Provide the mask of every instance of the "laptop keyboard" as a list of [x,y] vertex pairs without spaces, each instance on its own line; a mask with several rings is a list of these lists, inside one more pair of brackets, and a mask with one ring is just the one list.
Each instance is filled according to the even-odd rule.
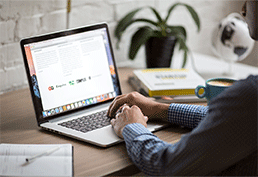
[[59,125],[85,133],[89,131],[90,131],[110,125],[110,121],[111,119],[107,117],[107,110],[106,110],[99,112],[78,118],[58,124]]

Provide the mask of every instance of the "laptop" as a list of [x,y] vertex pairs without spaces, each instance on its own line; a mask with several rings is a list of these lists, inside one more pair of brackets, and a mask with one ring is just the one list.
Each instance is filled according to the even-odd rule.
[[[44,129],[90,143],[98,146],[107,147],[123,141],[115,133],[106,114],[109,106],[115,97],[122,94],[117,70],[113,53],[107,23],[102,23],[93,25],[51,33],[23,39],[20,42],[22,52],[27,76],[36,117],[38,125]],[[163,127],[163,124],[149,124],[147,128],[151,131],[155,131]]]

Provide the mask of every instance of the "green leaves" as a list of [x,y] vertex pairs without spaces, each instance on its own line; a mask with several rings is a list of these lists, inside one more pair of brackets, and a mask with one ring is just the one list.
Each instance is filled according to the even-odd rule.
[[122,34],[128,26],[129,26],[133,23],[132,20],[134,16],[138,11],[142,9],[143,8],[139,8],[129,13],[123,18],[119,21],[116,27],[115,32],[115,34],[114,32],[116,38],[118,39],[117,46],[118,48],[118,43],[120,42]]
[[134,59],[137,53],[141,46],[141,45],[145,44],[150,37],[153,36],[154,31],[149,27],[147,26],[143,26],[145,27],[142,27],[137,31],[136,32],[133,36],[131,40],[131,43],[129,53],[129,57],[131,60]]
[[[123,33],[126,29],[128,27],[132,24],[136,22],[145,22],[153,25],[155,26],[159,25],[157,23],[147,19],[136,19],[134,20],[128,21],[126,24],[126,26],[124,26],[124,23],[120,24],[120,27],[117,26],[116,30],[115,31],[115,36],[116,36],[118,40],[116,44],[116,48],[119,48],[119,44],[121,40],[121,37]],[[121,29],[118,29],[119,28]]]
[[172,35],[176,36],[181,35],[186,39],[187,38],[187,34],[185,28],[182,26],[168,26],[168,29],[167,29],[171,35]]
[[190,13],[197,27],[199,33],[200,29],[200,20],[198,15],[194,9],[190,6],[184,3],[177,3],[175,4],[169,8],[168,13],[164,21],[165,21],[166,24],[168,20],[168,17],[169,19],[171,13],[175,8],[176,7],[180,5],[185,6]]
[[186,64],[188,54],[188,50],[185,50],[184,52],[184,56],[182,66],[182,68],[184,68]]
[[[177,39],[177,43],[179,46],[179,50],[184,51],[184,54],[182,67],[184,67],[186,63],[188,52],[188,48],[186,44],[187,34],[186,29],[182,26],[169,26],[167,23],[170,16],[173,10],[178,6],[184,6],[188,10],[196,25],[199,33],[200,29],[200,20],[195,10],[190,6],[184,3],[176,3],[169,8],[166,18],[162,19],[162,18],[155,8],[151,7],[144,7],[136,9],[132,11],[126,15],[119,21],[117,25],[114,33],[117,40],[117,48],[119,48],[119,44],[121,40],[123,34],[129,26],[137,22],[147,23],[150,26],[144,26],[138,29],[132,37],[130,47],[129,54],[129,58],[133,60],[142,45],[145,44],[150,37],[158,37],[175,36]],[[157,20],[157,21],[150,20],[145,18],[138,18],[134,19],[135,15],[141,10],[146,9],[144,8],[150,9],[154,14]]]
[[[150,24],[154,26],[158,26],[158,23],[151,20],[142,18],[133,20],[133,18],[137,12],[145,8],[139,8],[129,13],[119,21],[114,33],[116,38],[118,39],[116,47],[119,48],[119,44],[121,40],[121,37],[123,33],[126,29],[127,28],[132,24],[136,22],[145,22]],[[150,8],[154,13],[159,21],[161,21],[162,20],[159,14],[154,8],[150,7],[146,7],[146,8]]]
[[153,11],[156,16],[158,20],[158,22],[162,23],[163,21],[161,17],[157,11],[152,7],[147,7],[149,8]]
[[198,29],[198,33],[200,30],[200,20],[197,13],[195,11],[191,6],[184,4],[190,13],[195,22],[196,25]]
[[177,26],[178,27],[174,28],[174,31],[178,33],[176,34],[177,38],[179,47],[179,51],[183,50],[184,52],[182,67],[183,68],[184,68],[187,60],[188,52],[188,48],[186,44],[186,36],[187,38],[185,28],[181,26]]

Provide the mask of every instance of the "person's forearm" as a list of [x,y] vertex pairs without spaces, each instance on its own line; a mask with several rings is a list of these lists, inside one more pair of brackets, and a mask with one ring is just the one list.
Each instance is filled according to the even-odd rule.
[[205,117],[208,110],[208,106],[191,105],[185,104],[172,104],[169,106],[168,113],[168,121],[172,123],[176,124],[190,128],[194,128],[198,126],[198,125],[204,117]]
[[156,104],[155,106],[153,106],[152,110],[148,110],[153,113],[151,115],[149,118],[152,119],[160,119],[160,120],[168,122],[168,114],[169,106],[170,106],[169,104],[160,103]]
[[[131,124],[126,126],[123,132],[124,139],[126,144],[127,150],[129,156],[137,167],[143,172],[148,175],[161,175],[166,173],[167,162],[165,154],[173,149],[173,144],[169,144],[161,140],[154,135],[146,129],[140,124]],[[168,152],[167,149],[171,149]]]
[[[205,117],[208,110],[208,106],[191,105],[185,104],[169,104],[159,103],[154,106],[150,108],[148,112],[152,115],[148,118],[153,119],[160,119],[160,120],[172,123],[191,128],[195,128],[204,117]],[[144,108],[147,109],[149,108]]]

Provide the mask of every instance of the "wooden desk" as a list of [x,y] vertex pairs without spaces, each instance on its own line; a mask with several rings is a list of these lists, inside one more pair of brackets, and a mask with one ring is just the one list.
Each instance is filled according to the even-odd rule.
[[[24,89],[4,94],[0,96],[0,114],[1,118],[0,137],[0,142],[3,143],[32,144],[56,144],[71,143],[74,147],[74,172],[75,176],[94,176],[117,175],[130,175],[140,172],[133,164],[129,158],[124,143],[119,144],[108,148],[102,148],[80,141],[64,136],[45,131],[37,126],[29,89]],[[189,132],[189,130],[181,128],[177,126],[172,126],[161,131],[154,133],[161,139],[170,143],[178,141],[183,133]],[[122,87],[122,92],[127,93],[133,91],[133,90],[127,82],[128,76],[132,73],[132,69],[128,68],[119,68],[120,83]]]

